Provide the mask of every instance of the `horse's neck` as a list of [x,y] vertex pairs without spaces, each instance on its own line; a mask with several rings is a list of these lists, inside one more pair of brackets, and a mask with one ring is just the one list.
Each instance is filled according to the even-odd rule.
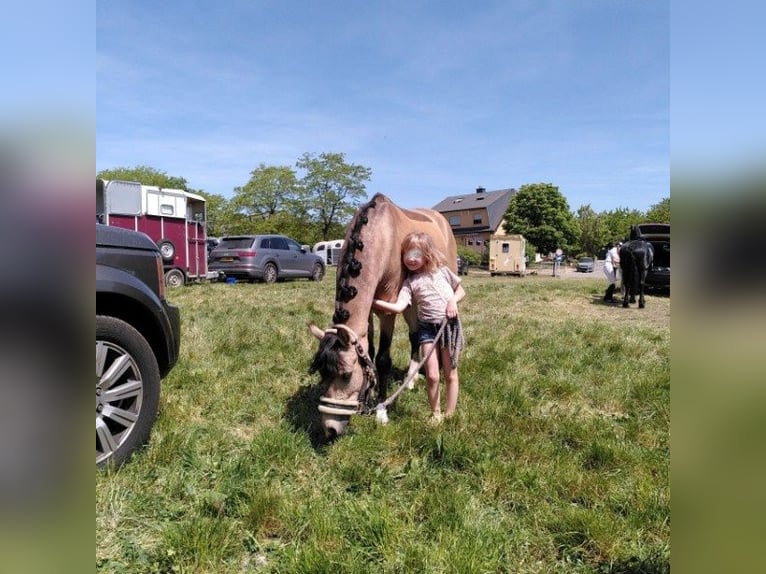
[[[391,221],[392,214],[390,210],[391,206],[382,203],[367,210],[364,223],[358,222],[348,235],[345,245],[346,249],[341,265],[336,291],[336,304],[335,319],[347,316],[343,322],[355,331],[360,338],[366,335],[373,301],[379,286],[390,272],[392,247],[389,238],[396,225]],[[353,269],[358,269],[358,274],[354,276]],[[398,255],[398,248],[394,253]]]

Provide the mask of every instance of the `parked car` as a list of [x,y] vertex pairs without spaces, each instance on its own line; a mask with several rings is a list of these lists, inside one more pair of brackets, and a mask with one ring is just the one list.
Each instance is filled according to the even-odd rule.
[[647,273],[646,282],[647,289],[669,291],[670,289],[670,224],[660,223],[641,223],[633,226],[631,230],[631,239],[642,238],[650,242],[654,248],[654,258],[652,266]]
[[457,265],[458,275],[468,275],[469,263],[467,259],[461,256],[457,256]]
[[589,273],[594,271],[594,259],[591,257],[582,257],[577,261],[576,271]]
[[222,237],[217,246],[210,252],[209,269],[224,274],[225,278],[229,277],[251,281],[259,280],[269,284],[280,280],[290,278],[307,278],[314,281],[323,280],[326,268],[325,260],[320,256],[311,252],[295,240],[283,235],[267,235],[243,235]]
[[218,237],[208,237],[206,241],[208,260],[212,250],[217,246],[220,240]]
[[147,441],[158,412],[161,381],[172,369],[179,357],[181,324],[179,308],[166,301],[162,258],[158,246],[146,234],[122,228],[96,224],[96,464],[100,467],[110,464],[118,466],[125,462],[133,452]]

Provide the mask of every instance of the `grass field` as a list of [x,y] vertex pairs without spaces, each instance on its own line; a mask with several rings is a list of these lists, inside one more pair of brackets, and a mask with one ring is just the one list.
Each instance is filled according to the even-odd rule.
[[[460,307],[467,343],[460,365],[461,389],[457,415],[437,428],[427,425],[429,410],[423,383],[400,396],[383,427],[369,417],[355,416],[348,434],[329,446],[322,443],[316,406],[319,392],[307,369],[318,342],[306,330],[308,320],[329,327],[333,308],[335,276],[332,269],[322,283],[299,281],[274,284],[203,284],[170,291],[170,298],[183,310],[182,358],[164,383],[160,414],[149,445],[119,471],[96,472],[96,563],[98,572],[131,573],[417,573],[541,573],[564,572],[662,573],[670,571],[670,297],[649,296],[646,309],[611,307],[599,301],[606,283],[603,278],[495,277],[472,275],[463,278],[467,296]],[[407,362],[408,342],[400,320],[392,353],[399,375]]]

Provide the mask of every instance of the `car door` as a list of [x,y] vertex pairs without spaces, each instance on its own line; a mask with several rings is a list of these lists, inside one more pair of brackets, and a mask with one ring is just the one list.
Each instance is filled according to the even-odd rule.
[[288,247],[293,268],[293,274],[296,276],[306,277],[311,275],[314,263],[317,259],[312,254],[303,249],[301,245],[294,240],[287,238],[285,240]]

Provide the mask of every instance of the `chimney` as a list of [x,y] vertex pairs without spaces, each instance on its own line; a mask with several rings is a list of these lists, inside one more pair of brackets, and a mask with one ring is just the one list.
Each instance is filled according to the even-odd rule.
[[476,189],[476,193],[479,194],[481,194],[485,192],[487,190],[483,187],[477,187]]

